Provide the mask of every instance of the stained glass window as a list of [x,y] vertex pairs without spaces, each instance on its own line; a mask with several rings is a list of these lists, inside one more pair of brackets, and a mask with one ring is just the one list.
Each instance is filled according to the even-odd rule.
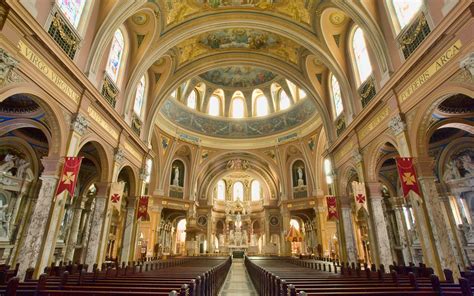
[[57,0],[57,3],[61,11],[74,27],[77,28],[80,21],[81,16],[83,12],[86,0]]
[[257,97],[256,102],[255,101],[256,113],[255,111],[256,116],[264,116],[268,115],[269,112],[268,107],[268,101],[266,97],[262,95],[261,95]]
[[290,222],[290,226],[292,226],[297,230],[299,231],[300,230],[300,226],[299,222],[295,219],[291,219]]
[[136,94],[135,99],[134,105],[134,109],[133,109],[136,115],[137,114],[140,118],[142,111],[142,107],[144,102],[145,86],[145,76],[142,76],[137,86]]
[[242,98],[234,98],[232,102],[232,117],[235,118],[243,118],[244,116],[244,102]]
[[196,99],[196,91],[193,90],[189,95],[187,99],[187,106],[192,109],[196,109],[197,102]]
[[219,116],[220,114],[220,102],[219,98],[215,96],[211,96],[209,102],[209,115],[214,116]]
[[225,182],[223,180],[219,180],[217,184],[217,199],[221,200],[225,200],[225,196],[226,188]]
[[111,47],[106,68],[106,71],[110,78],[115,82],[117,81],[122,60],[122,57],[124,49],[124,40],[122,32],[120,30],[116,30],[113,38]]
[[261,199],[261,189],[260,182],[257,180],[253,180],[251,186],[251,197],[252,201],[257,201]]
[[238,200],[243,201],[244,192],[244,188],[242,182],[235,182],[233,186],[233,197],[234,201]]
[[392,0],[393,7],[395,11],[396,16],[400,26],[400,29],[403,29],[406,25],[410,23],[410,22],[420,9],[422,5],[422,0]]
[[372,68],[367,49],[363,31],[359,26],[354,33],[352,44],[358,76],[359,76],[359,85],[363,83],[370,76],[372,72]]
[[306,92],[302,89],[298,89],[299,99],[303,99],[307,96]]
[[331,80],[332,96],[333,106],[334,104],[335,117],[337,117],[341,114],[343,110],[343,106],[341,92],[339,83],[337,79],[334,75],[331,75]]
[[288,109],[291,105],[291,101],[287,94],[283,89],[280,93],[280,110],[283,110]]

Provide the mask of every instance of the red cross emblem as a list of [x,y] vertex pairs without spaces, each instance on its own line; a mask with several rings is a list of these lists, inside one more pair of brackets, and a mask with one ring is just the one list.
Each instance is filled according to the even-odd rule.
[[111,197],[111,201],[114,203],[118,203],[120,200],[120,195],[118,194],[113,194]]
[[365,203],[365,196],[362,194],[357,194],[356,197],[355,196],[357,202],[360,203]]

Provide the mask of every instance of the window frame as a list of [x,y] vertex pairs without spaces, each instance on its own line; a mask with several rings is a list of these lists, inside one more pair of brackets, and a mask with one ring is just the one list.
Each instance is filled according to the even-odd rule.
[[[360,26],[354,25],[351,31],[349,42],[349,51],[351,59],[351,62],[353,70],[353,74],[355,79],[356,87],[358,88],[372,76],[373,76],[374,70],[370,56],[369,48],[366,39],[364,30]],[[367,54],[367,60],[369,63],[371,70],[370,74],[362,81],[361,73],[359,65],[357,61],[354,45],[355,35],[357,30],[361,29],[362,36],[365,46],[365,50]]]

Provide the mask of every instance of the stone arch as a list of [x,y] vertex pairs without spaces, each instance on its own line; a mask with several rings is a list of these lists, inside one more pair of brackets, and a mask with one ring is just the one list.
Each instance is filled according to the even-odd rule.
[[118,171],[117,178],[118,180],[118,177],[121,173],[123,170],[127,175],[129,179],[129,195],[134,196],[139,194],[138,189],[137,174],[129,164],[125,164],[121,166],[121,167]]
[[424,99],[418,110],[413,117],[414,118],[413,122],[409,124],[409,130],[413,132],[409,133],[410,142],[413,143],[413,147],[412,152],[413,156],[428,156],[428,144],[431,134],[428,138],[428,133],[433,124],[431,118],[434,111],[442,102],[450,97],[450,96],[458,94],[463,94],[472,98],[474,97],[474,91],[454,84],[446,84],[432,94]]
[[98,155],[98,161],[101,162],[96,164],[100,170],[99,182],[109,182],[111,179],[111,173],[112,161],[111,152],[105,148],[101,141],[99,137],[95,135],[90,135],[90,136],[83,138],[77,150],[78,155],[84,146],[88,144],[92,144],[97,151]]
[[[48,132],[44,135],[50,135],[51,142],[49,142],[49,157],[54,156],[58,157],[66,154],[66,148],[68,135],[69,123],[68,121],[69,117],[64,115],[62,108],[63,107],[58,105],[56,101],[51,97],[35,86],[29,84],[25,85],[17,85],[11,88],[5,90],[0,95],[0,102],[14,95],[25,95],[29,97],[44,110],[47,120],[47,126]],[[40,128],[36,123],[35,128]],[[44,127],[42,127],[42,131],[44,132]],[[30,124],[34,124],[31,121]],[[64,120],[65,116],[66,120]]]
[[365,168],[364,170],[367,178],[366,182],[367,181],[372,182],[377,182],[377,177],[378,173],[377,168],[381,156],[380,149],[387,143],[388,143],[395,147],[396,151],[399,152],[397,140],[391,135],[387,134],[383,134],[372,141],[372,143],[366,150],[364,154],[365,162],[364,160]]

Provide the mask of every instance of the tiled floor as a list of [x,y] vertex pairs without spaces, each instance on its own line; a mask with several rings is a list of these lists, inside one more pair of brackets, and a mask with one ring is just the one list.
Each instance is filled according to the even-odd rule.
[[231,268],[224,284],[221,290],[220,296],[258,296],[258,294],[255,290],[252,283],[250,278],[243,263],[243,259],[233,259],[233,262]]

